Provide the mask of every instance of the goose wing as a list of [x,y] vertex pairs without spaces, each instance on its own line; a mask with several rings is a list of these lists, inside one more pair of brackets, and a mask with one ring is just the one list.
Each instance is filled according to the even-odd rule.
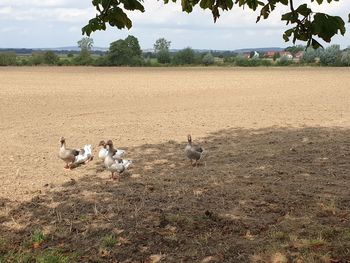
[[200,146],[192,146],[192,148],[194,151],[202,153],[204,151],[202,147]]

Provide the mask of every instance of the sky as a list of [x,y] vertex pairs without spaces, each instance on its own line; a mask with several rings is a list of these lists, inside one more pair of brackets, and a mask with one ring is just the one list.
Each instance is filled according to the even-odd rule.
[[[138,38],[142,49],[152,48],[154,43],[158,38],[163,37],[171,41],[171,48],[179,49],[189,47],[197,49],[232,50],[243,48],[268,47],[287,47],[293,43],[283,41],[282,34],[288,27],[280,19],[282,13],[286,11],[285,7],[281,6],[266,20],[262,20],[256,24],[257,12],[235,6],[231,11],[222,13],[218,21],[214,23],[210,11],[204,11],[198,7],[190,14],[182,13],[180,2],[164,5],[162,1],[152,0],[145,0],[145,13],[137,12],[129,12],[133,25],[132,29],[119,30],[115,28],[110,28],[105,31],[95,32],[91,36],[94,40],[94,47],[109,47],[110,42],[133,35]],[[81,29],[96,13],[90,0],[0,0],[0,48],[47,48],[71,46],[76,46],[77,41],[82,38]],[[306,2],[317,11],[340,16],[347,22],[350,11],[350,0],[340,0],[331,4],[325,3],[320,6],[308,0]],[[335,37],[332,43],[339,44],[344,48],[350,45],[350,24],[346,22],[347,30],[345,36]],[[295,0],[295,5],[306,1]]]

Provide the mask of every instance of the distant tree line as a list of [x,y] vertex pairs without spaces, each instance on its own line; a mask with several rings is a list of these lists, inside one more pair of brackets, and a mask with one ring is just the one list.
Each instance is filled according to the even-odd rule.
[[[275,52],[272,57],[268,57],[262,52],[253,51],[247,54],[240,54],[230,51],[196,51],[189,47],[176,51],[170,51],[171,42],[163,38],[158,38],[154,44],[153,52],[142,52],[137,38],[130,35],[124,39],[120,39],[111,43],[108,52],[92,51],[93,45],[93,38],[85,37],[78,41],[79,52],[75,51],[66,53],[53,51],[34,51],[30,54],[23,54],[23,50],[19,49],[19,53],[11,51],[0,52],[0,66],[12,66],[47,65],[70,66],[80,65],[101,66],[175,66],[194,65],[240,66],[244,67],[265,66],[315,65],[326,66],[350,66],[350,48],[341,50],[339,45],[333,45],[324,49],[320,48],[316,50],[310,47],[306,49],[306,46],[294,46],[286,48],[284,53]],[[303,54],[296,60],[292,58],[301,52]]]

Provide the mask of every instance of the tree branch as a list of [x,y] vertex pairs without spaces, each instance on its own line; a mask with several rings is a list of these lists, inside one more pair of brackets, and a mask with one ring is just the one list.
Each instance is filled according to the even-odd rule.
[[293,2],[293,0],[288,1],[290,2],[290,8],[293,13],[295,13]]

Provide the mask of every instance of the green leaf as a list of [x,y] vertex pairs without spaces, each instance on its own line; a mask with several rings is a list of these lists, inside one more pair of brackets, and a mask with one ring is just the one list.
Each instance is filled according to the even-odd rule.
[[300,5],[295,11],[301,15],[303,15],[305,17],[311,14],[311,12],[312,12],[310,8],[307,7],[307,4],[302,4],[304,5]]
[[138,11],[144,12],[145,10],[144,11],[144,6],[137,0],[122,0],[123,5],[126,10],[132,10],[130,11],[136,10],[140,10]]
[[202,9],[206,9],[210,8],[211,9],[214,3],[214,0],[201,0],[200,2],[200,6]]
[[247,2],[248,7],[253,10],[255,11],[259,5],[259,1],[257,0],[251,0]]
[[285,31],[283,35],[283,40],[284,38],[285,42],[288,42],[290,37],[294,31],[294,28],[290,29],[289,29]]
[[288,5],[289,1],[287,0],[280,0],[280,2],[284,5]]
[[108,14],[108,19],[109,23],[111,26],[115,26],[120,29],[125,28],[125,27],[129,29],[131,28],[132,24],[131,20],[128,17],[121,8],[118,7],[112,8]]
[[323,47],[319,42],[312,38],[311,46],[315,49],[317,49],[321,47]]
[[330,42],[332,37],[340,31],[341,34],[344,35],[346,30],[344,21],[338,16],[330,16],[326,14],[322,13],[316,13],[312,22],[312,34],[318,36],[327,42]]
[[269,5],[265,5],[261,10],[260,13],[260,17],[261,15],[264,19],[268,18],[268,17],[270,13],[271,12],[270,7]]
[[93,0],[92,2],[93,6],[96,6],[101,3],[101,0]]
[[[307,41],[308,45],[317,46],[319,43],[312,37],[317,36],[325,41],[330,42],[333,36],[339,33],[345,35],[345,24],[341,17],[320,13],[313,13],[311,9],[306,4],[302,4],[293,11],[293,9],[282,15],[281,20],[288,24],[292,24],[294,27],[284,32],[283,37],[287,42],[291,39],[294,43],[296,40]],[[93,32],[99,30],[105,30],[108,24],[119,29],[130,28],[133,24],[125,12],[137,10],[143,12],[145,10],[143,4],[145,0],[90,0],[97,11],[96,17],[90,20],[87,25],[82,28],[83,34],[89,35]],[[256,21],[257,22],[262,18],[267,19],[278,5],[283,5],[288,6],[292,0],[199,0],[181,0],[182,10],[188,13],[192,12],[195,6],[198,5],[203,9],[207,9],[211,10],[215,22],[220,16],[220,12],[232,9],[234,3],[241,7],[256,10],[260,7],[260,13]],[[318,5],[340,1],[338,0],[311,0],[311,2],[317,2]],[[179,2],[180,0],[160,0],[166,4],[170,2]],[[347,20],[350,22],[350,13]],[[308,1],[299,1],[305,3]]]
[[292,12],[288,12],[290,13],[286,13],[281,16],[281,20],[284,21],[289,21],[293,19],[294,15]]
[[189,0],[181,0],[182,10],[183,11],[188,12],[186,13],[191,13],[193,9]]
[[107,8],[111,5],[111,1],[109,0],[103,0],[99,1],[102,2],[102,6],[105,10]]
[[228,9],[232,9],[233,5],[233,1],[231,0],[226,0],[226,2]]

